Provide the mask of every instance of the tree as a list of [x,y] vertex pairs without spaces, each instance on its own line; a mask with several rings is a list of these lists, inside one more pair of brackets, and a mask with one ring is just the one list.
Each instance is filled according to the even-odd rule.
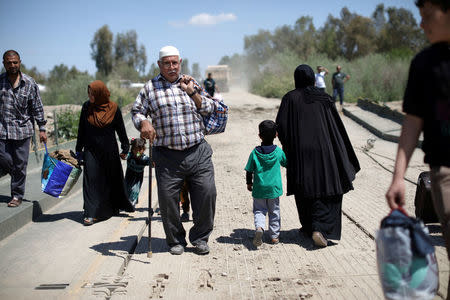
[[146,50],[144,45],[140,45],[138,53],[137,62],[137,68],[140,74],[144,74],[147,62]]
[[181,65],[181,74],[190,74],[189,65],[188,59],[186,58],[182,60]]
[[104,24],[100,29],[96,31],[90,45],[91,49],[91,58],[95,61],[98,72],[103,76],[108,76],[112,70],[113,64],[112,45],[113,39],[113,35],[108,26]]
[[378,4],[375,10],[372,15],[372,17],[377,34],[379,34],[384,27],[386,23],[385,13],[384,4]]
[[318,36],[317,49],[318,52],[326,54],[330,59],[334,60],[341,54],[339,48],[337,37],[337,33],[339,26],[339,20],[330,15],[329,15],[323,27],[319,31],[317,35]]
[[134,69],[138,71],[142,74],[144,74],[147,61],[147,57],[145,51],[145,46],[141,45],[139,47],[137,40],[137,34],[135,30],[131,30],[124,33],[118,33],[115,38],[114,49],[115,65],[119,66],[125,64]]
[[201,76],[199,63],[193,63],[192,66],[192,75],[198,82],[201,78]]
[[160,72],[159,66],[154,63],[152,63],[150,67],[148,75],[149,79],[156,77]]
[[387,15],[388,19],[381,30],[378,36],[378,52],[389,52],[395,49],[409,49],[416,52],[422,48],[426,43],[425,37],[415,20],[411,12],[403,8],[388,7],[385,11]]
[[296,44],[291,48],[286,49],[282,49],[282,51],[287,50],[291,50],[295,52],[299,57],[303,57],[304,59],[308,59],[308,57],[316,51],[317,38],[316,37],[316,30],[313,21],[312,17],[308,16],[303,16],[297,20],[294,27],[294,31],[297,37],[296,40]]
[[231,60],[229,56],[227,55],[225,56],[223,56],[220,60],[218,64],[221,65],[229,65]]
[[344,57],[350,60],[359,57],[364,56],[372,52],[376,47],[376,36],[374,27],[371,19],[357,15],[355,15],[352,19],[343,29],[345,33],[343,41],[344,53]]
[[244,49],[250,62],[257,65],[263,64],[269,60],[273,53],[272,35],[269,31],[263,30],[259,30],[258,34],[244,37]]

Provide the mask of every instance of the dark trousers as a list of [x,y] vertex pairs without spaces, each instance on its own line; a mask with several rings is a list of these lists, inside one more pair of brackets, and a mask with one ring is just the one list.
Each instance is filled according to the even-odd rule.
[[25,191],[26,172],[28,160],[30,143],[31,138],[27,138],[22,140],[0,140],[0,167],[11,175],[11,197],[14,197],[18,199],[23,199]]
[[185,180],[189,187],[189,192],[191,197],[192,215],[194,224],[189,233],[189,241],[194,245],[207,242],[210,235],[213,229],[215,210],[216,196],[216,191],[214,175],[214,170],[212,162],[212,150],[209,144],[205,140],[199,144],[188,149],[180,151],[170,149],[163,147],[154,147],[153,152],[153,160],[155,164],[155,168],[158,190],[158,197],[162,221],[166,237],[167,244],[171,247],[178,244],[187,245],[185,237],[186,233],[180,220],[179,201],[180,193]]
[[339,94],[340,101],[340,105],[342,105],[344,100],[344,87],[336,87],[338,88],[333,88],[333,99],[336,103],[337,97]]

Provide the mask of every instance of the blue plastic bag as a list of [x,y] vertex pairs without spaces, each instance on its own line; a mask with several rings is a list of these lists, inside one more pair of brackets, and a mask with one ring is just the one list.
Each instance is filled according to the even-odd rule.
[[389,215],[382,220],[380,228],[376,235],[376,243],[378,271],[384,294],[386,299],[433,299],[438,290],[439,284],[438,267],[434,247],[429,236],[428,230],[420,220],[407,216],[403,210],[393,210]]
[[47,145],[45,143],[45,148],[46,152],[44,157],[41,175],[41,188],[43,192],[54,197],[61,198],[67,195],[76,183],[82,171],[81,168],[77,168],[51,157],[50,156],[47,149]]

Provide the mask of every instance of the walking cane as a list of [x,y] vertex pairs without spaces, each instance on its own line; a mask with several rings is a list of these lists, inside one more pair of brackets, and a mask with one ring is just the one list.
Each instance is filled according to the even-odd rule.
[[148,199],[148,249],[147,257],[150,258],[152,257],[151,236],[151,219],[153,214],[152,201],[152,169],[153,165],[152,158],[152,141],[151,143],[149,139],[149,159],[150,163],[149,168],[149,178]]

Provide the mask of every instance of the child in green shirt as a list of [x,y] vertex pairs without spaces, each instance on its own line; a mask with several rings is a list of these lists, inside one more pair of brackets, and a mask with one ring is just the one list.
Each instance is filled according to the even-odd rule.
[[272,144],[277,134],[275,121],[265,120],[259,124],[259,136],[262,141],[261,145],[256,147],[250,154],[245,170],[247,171],[246,182],[247,180],[247,190],[252,191],[253,201],[253,209],[255,226],[256,230],[253,243],[256,248],[262,244],[262,238],[265,226],[265,221],[267,212],[269,216],[269,233],[272,243],[276,245],[279,241],[280,225],[280,215],[279,196],[283,194],[280,166],[286,167],[287,163],[286,157],[282,149]]

